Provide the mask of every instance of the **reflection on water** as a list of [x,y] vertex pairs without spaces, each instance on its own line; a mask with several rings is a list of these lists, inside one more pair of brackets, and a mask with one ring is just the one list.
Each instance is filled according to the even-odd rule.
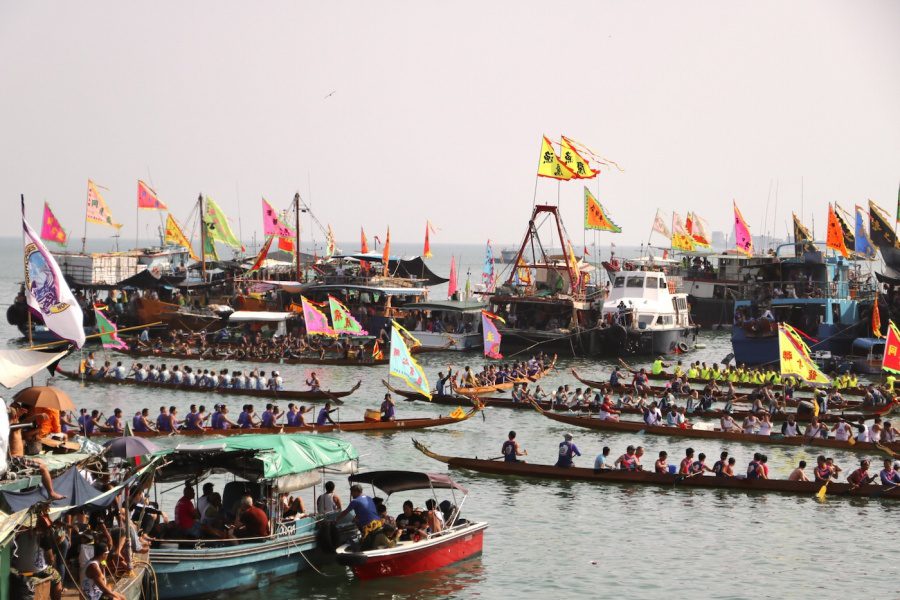
[[364,581],[354,578],[348,569],[335,565],[323,569],[323,576],[309,570],[295,578],[283,580],[267,589],[241,594],[242,600],[294,600],[300,598],[311,599],[360,600],[379,598],[395,600],[413,600],[437,598],[470,598],[478,594],[477,586],[485,581],[486,574],[482,559],[478,556],[463,562],[430,572],[403,577],[393,577]]

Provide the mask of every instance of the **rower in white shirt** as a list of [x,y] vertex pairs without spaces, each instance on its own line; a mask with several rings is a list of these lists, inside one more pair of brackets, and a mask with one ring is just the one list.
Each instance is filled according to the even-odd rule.
[[273,375],[274,389],[277,391],[283,391],[283,380],[278,371],[273,371]]
[[740,426],[737,424],[732,416],[728,414],[724,414],[720,419],[720,427],[723,432],[734,432],[740,430]]
[[112,371],[112,376],[117,380],[123,380],[127,377],[128,373],[127,369],[123,365],[121,361],[119,361],[116,366]]
[[244,376],[243,372],[235,372],[238,374],[233,377],[232,382],[232,389],[244,389],[246,381],[246,377]]
[[834,432],[836,440],[844,442],[848,441],[852,434],[851,425],[842,419],[835,425],[832,431]]
[[184,380],[187,386],[193,387],[197,385],[197,378],[191,367],[186,367],[185,371]]
[[147,381],[148,373],[141,363],[138,363],[132,367],[134,373],[134,377],[136,381],[140,382]]
[[266,376],[265,371],[260,371],[257,381],[256,388],[258,390],[264,390],[268,389],[268,380]]
[[171,379],[171,372],[167,368],[165,364],[163,364],[159,372],[158,377],[158,381],[162,383],[169,383]]
[[751,414],[744,419],[742,425],[742,429],[743,433],[748,434],[752,434],[760,424],[759,419],[755,415]]
[[256,374],[256,370],[253,370],[247,378],[246,383],[246,389],[254,390],[257,389],[258,382],[258,378]]

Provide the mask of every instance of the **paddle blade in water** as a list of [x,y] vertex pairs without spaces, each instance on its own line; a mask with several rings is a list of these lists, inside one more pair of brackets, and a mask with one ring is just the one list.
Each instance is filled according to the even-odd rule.
[[822,486],[816,495],[817,499],[820,501],[824,501],[826,496],[827,490],[827,484]]

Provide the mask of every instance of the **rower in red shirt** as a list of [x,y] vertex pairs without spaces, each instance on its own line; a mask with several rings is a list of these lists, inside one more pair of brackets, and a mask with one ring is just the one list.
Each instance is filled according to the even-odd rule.
[[694,461],[694,448],[687,448],[685,452],[685,457],[680,463],[679,470],[679,474],[684,475],[689,475],[691,472],[691,467]]
[[854,489],[862,485],[867,485],[876,479],[876,475],[869,476],[868,471],[871,462],[867,459],[862,459],[860,465],[860,467],[852,472],[847,479]]

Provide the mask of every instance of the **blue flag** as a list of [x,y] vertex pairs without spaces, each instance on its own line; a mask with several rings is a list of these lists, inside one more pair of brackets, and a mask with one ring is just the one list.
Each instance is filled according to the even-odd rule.
[[862,208],[857,205],[855,212],[855,245],[854,250],[856,253],[864,255],[870,258],[875,258],[876,254],[876,250],[870,239],[865,227],[865,223],[868,219],[864,216]]
[[397,324],[392,323],[390,358],[389,365],[390,375],[399,377],[405,381],[411,388],[425,396],[430,400],[431,398],[430,386],[423,370],[413,358],[401,334],[401,329]]

